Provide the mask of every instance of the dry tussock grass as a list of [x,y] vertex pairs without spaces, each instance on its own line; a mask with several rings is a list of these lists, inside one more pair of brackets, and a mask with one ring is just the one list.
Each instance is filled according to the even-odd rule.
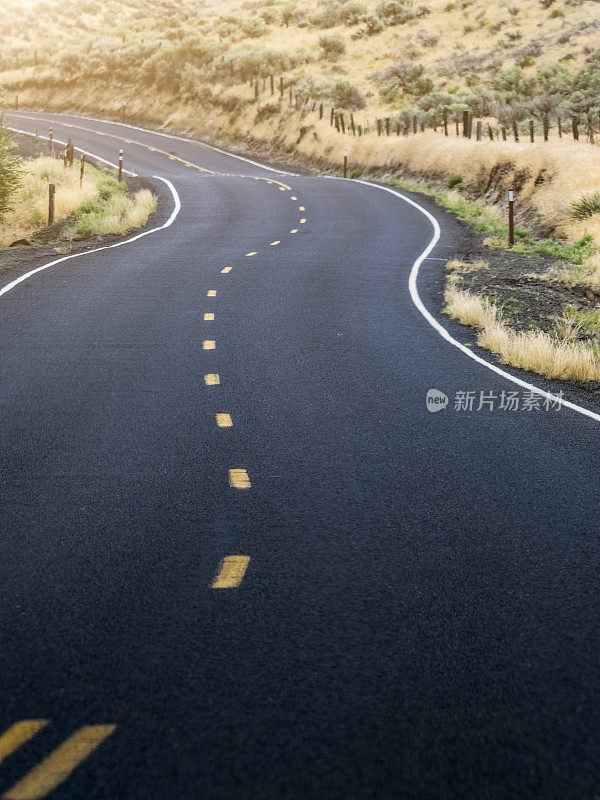
[[31,235],[45,226],[48,218],[48,186],[52,183],[56,186],[55,203],[55,222],[63,221],[88,201],[97,201],[98,213],[85,214],[85,224],[80,232],[74,227],[72,233],[101,234],[124,234],[130,229],[144,226],[156,207],[156,199],[149,190],[140,190],[131,197],[124,193],[115,193],[103,202],[99,200],[99,183],[106,183],[106,175],[89,165],[81,187],[78,168],[64,168],[62,161],[47,157],[25,160],[23,167],[23,180],[13,199],[13,208],[4,218],[0,232],[0,247],[6,247],[14,241]]
[[600,363],[590,348],[581,343],[566,340],[560,341],[541,331],[514,331],[503,324],[500,312],[494,305],[466,291],[449,286],[445,295],[448,313],[460,322],[480,329],[477,341],[480,346],[497,354],[502,363],[560,380],[600,381]]
[[0,246],[6,246],[17,239],[25,237],[46,225],[48,212],[48,186],[52,183],[56,185],[55,206],[55,221],[64,220],[76,208],[86,201],[95,197],[97,193],[96,183],[88,177],[84,178],[83,184],[80,189],[78,170],[63,167],[62,162],[52,158],[38,158],[25,161],[23,167],[23,180],[13,199],[13,208],[4,218],[0,232]]

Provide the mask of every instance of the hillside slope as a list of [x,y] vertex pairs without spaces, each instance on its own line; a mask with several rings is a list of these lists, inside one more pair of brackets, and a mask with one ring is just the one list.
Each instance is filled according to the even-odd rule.
[[[4,44],[0,81],[12,103],[55,110],[76,109],[238,141],[264,143],[277,158],[298,152],[316,161],[339,163],[346,148],[353,166],[461,177],[486,192],[488,202],[499,203],[509,182],[517,184],[522,197],[545,225],[571,237],[600,233],[599,219],[567,220],[570,203],[600,184],[596,153],[582,140],[597,137],[600,88],[600,7],[596,0],[528,0],[491,4],[486,0],[366,0],[286,2],[276,0],[114,0],[104,3],[82,0],[74,8],[51,4],[48,0],[5,0],[0,28]],[[454,136],[465,110],[491,123],[490,136],[500,137],[500,126],[506,126],[510,140],[514,124],[521,126],[521,143],[459,140]],[[559,116],[564,139],[544,145],[523,144],[532,122],[539,138],[548,125],[551,139],[556,139]],[[344,135],[330,125],[332,106],[345,115]],[[581,143],[571,143],[573,119],[578,119]],[[348,136],[349,113],[362,136]],[[452,137],[444,139],[440,129],[445,114]],[[437,129],[413,137],[414,127]]]

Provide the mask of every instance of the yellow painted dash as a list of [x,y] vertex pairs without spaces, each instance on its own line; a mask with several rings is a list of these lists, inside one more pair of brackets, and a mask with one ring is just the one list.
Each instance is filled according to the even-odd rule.
[[220,566],[220,569],[212,584],[212,588],[220,589],[229,588],[236,588],[241,584],[251,559],[247,556],[236,555],[224,558]]
[[275,246],[279,244],[280,242],[280,240],[276,240],[276,241],[271,242],[271,246]]
[[216,290],[208,290],[207,295],[207,297],[215,297],[217,293]]
[[292,201],[293,200],[297,200],[297,197],[295,196],[291,196]]
[[0,764],[4,760],[21,746],[35,736],[38,731],[48,724],[49,720],[45,719],[29,719],[20,721],[14,724],[0,736]]
[[253,251],[246,254],[248,257],[256,255],[258,253],[255,251]]
[[208,312],[204,314],[204,320],[207,321],[213,321],[215,318],[215,314],[210,312]]
[[246,469],[229,469],[229,482],[231,487],[239,489],[249,489],[251,486],[250,480]]
[[220,376],[217,374],[205,374],[204,378],[205,384],[209,386],[212,385],[220,385]]
[[301,211],[305,211],[305,207],[301,206],[299,206],[299,210]]
[[279,187],[280,191],[285,191],[287,190],[283,187]]
[[219,427],[232,427],[233,423],[230,414],[226,413],[216,413],[216,422]]
[[289,232],[293,234],[294,234],[298,232],[298,229],[293,229]]
[[233,267],[229,266],[224,268],[221,270],[221,273],[225,274],[229,273],[232,269],[232,268]]
[[305,224],[307,220],[304,218],[303,217],[300,221],[300,224]]
[[206,350],[214,350],[216,345],[216,344],[214,340],[204,340],[203,343],[203,349]]
[[94,725],[81,728],[28,773],[10,789],[2,795],[3,800],[37,800],[44,797],[65,781],[78,765],[83,761],[109,736],[114,732],[116,725]]

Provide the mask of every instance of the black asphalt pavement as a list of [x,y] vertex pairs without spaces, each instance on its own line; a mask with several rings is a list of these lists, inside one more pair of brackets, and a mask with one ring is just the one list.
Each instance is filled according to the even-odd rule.
[[[432,225],[418,210],[376,187],[333,179],[279,174],[190,142],[81,118],[24,112],[6,115],[15,128],[53,134],[113,162],[121,146],[130,171],[171,181],[182,203],[173,225],[129,244],[74,258],[38,273],[0,297],[0,444],[1,606],[0,781],[2,797],[123,800],[593,800],[600,798],[600,659],[598,477],[598,423],[569,409],[499,410],[504,393],[522,389],[470,359],[438,335],[416,308],[408,290],[409,270],[433,237]],[[116,725],[98,745],[53,782],[35,767],[84,726]],[[435,310],[444,262],[427,260],[418,283],[425,304]],[[238,586],[212,588],[224,558],[250,558]],[[432,257],[450,256],[461,228],[437,209],[443,235]],[[14,746],[17,722],[50,720],[26,742]],[[430,414],[424,398],[433,387],[450,397],[447,409]],[[162,183],[156,227],[174,210],[170,190]],[[475,392],[473,410],[454,410],[460,392]],[[250,488],[230,486],[231,469],[246,470]],[[215,414],[230,414],[232,427],[219,427]],[[444,321],[461,342],[465,331]],[[219,375],[218,385],[206,385],[205,375]],[[2,275],[2,287],[19,275]]]

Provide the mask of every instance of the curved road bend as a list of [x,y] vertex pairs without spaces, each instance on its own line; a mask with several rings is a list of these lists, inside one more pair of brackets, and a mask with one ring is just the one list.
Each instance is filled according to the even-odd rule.
[[[594,799],[600,790],[600,650],[597,423],[569,410],[541,412],[453,411],[456,391],[501,392],[519,388],[462,355],[428,325],[411,301],[407,285],[409,269],[432,238],[431,224],[417,210],[375,187],[276,173],[193,143],[76,117],[25,113],[7,115],[14,127],[53,133],[111,161],[123,145],[129,170],[170,179],[181,198],[182,210],[171,227],[124,246],[79,257],[42,271],[1,297],[1,604],[0,791],[2,798],[253,800],[410,800]],[[450,407],[435,415],[426,410],[425,393],[434,386],[450,396]],[[420,285],[427,300],[438,266],[426,261]],[[437,258],[452,248],[452,235],[445,224]]]

